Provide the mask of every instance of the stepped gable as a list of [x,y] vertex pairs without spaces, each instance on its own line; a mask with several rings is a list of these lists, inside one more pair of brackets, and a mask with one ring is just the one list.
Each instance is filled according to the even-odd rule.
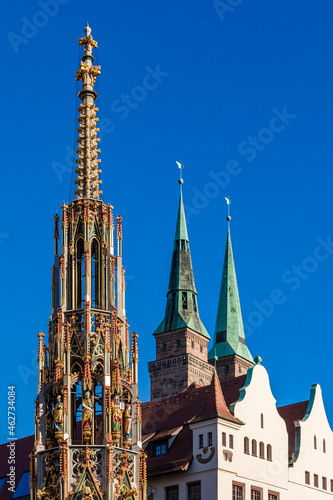
[[295,449],[295,434],[296,432],[295,421],[299,421],[303,419],[306,413],[308,406],[309,401],[305,401],[277,408],[280,415],[285,421],[287,427],[288,437],[288,454],[290,460],[293,457]]

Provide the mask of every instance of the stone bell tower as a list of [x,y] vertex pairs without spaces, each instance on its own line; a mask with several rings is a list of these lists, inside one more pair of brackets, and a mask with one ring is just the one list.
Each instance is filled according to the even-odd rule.
[[35,417],[35,445],[31,457],[31,500],[112,500],[127,498],[143,500],[146,494],[146,466],[145,455],[141,448],[141,414],[138,393],[138,368],[137,335],[133,332],[130,346],[129,327],[125,314],[125,282],[122,261],[122,217],[117,217],[115,243],[112,207],[100,199],[101,191],[99,148],[95,84],[96,77],[100,74],[100,66],[94,66],[93,48],[98,47],[91,35],[91,29],[87,24],[84,37],[78,40],[84,51],[80,67],[76,73],[76,79],[83,82],[78,96],[82,101],[79,108],[76,169],[76,198],[68,205],[62,205],[61,242],[60,247],[59,216],[55,215],[55,258],[52,270],[52,307],[47,344],[44,344],[44,333],[39,333],[38,366],[38,392]]

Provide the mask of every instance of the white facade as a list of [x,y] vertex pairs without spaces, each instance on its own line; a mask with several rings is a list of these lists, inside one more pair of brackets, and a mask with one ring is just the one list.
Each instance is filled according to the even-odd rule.
[[188,485],[200,481],[201,499],[206,500],[314,500],[333,497],[333,435],[326,417],[320,386],[316,385],[311,388],[311,394],[306,414],[300,422],[296,422],[296,436],[294,457],[289,463],[288,455],[288,435],[285,421],[280,415],[276,407],[276,401],[271,391],[268,374],[263,365],[257,364],[248,370],[245,386],[241,389],[238,401],[232,405],[232,412],[242,423],[233,422],[217,416],[213,418],[189,424],[193,432],[193,459],[187,470],[152,477],[148,477],[148,500],[163,500],[176,497],[168,497],[166,487],[179,485],[179,499],[188,500]]

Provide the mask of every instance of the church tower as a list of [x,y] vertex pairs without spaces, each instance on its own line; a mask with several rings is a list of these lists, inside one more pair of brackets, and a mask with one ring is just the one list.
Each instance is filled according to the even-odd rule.
[[75,191],[76,199],[62,206],[61,243],[60,248],[59,217],[55,215],[55,257],[52,272],[52,307],[47,345],[44,344],[44,333],[39,333],[38,366],[38,390],[35,419],[35,446],[31,456],[31,500],[113,500],[126,498],[142,500],[146,498],[146,461],[141,446],[141,413],[138,395],[138,368],[137,335],[133,332],[130,346],[129,327],[125,314],[125,284],[122,260],[122,218],[118,216],[116,222],[116,242],[114,242],[114,225],[112,207],[102,200],[98,136],[95,82],[101,68],[94,65],[93,49],[98,45],[91,35],[91,30],[87,24],[84,37],[78,40],[84,51],[80,67],[76,73],[76,80],[82,80],[82,88],[78,95],[81,101],[79,106]]
[[148,366],[151,383],[151,400],[180,393],[194,382],[200,385],[209,385],[214,369],[207,361],[209,335],[200,319],[188,235],[182,193],[183,178],[180,178],[180,194],[175,236],[166,306],[164,319],[154,333],[156,344],[156,361],[150,362]]
[[[220,292],[213,345],[209,352],[208,357],[210,364],[216,364],[216,368],[220,381],[227,380],[231,378],[246,374],[248,368],[254,364],[252,356],[246,344],[240,302],[236,274],[231,241],[230,230],[230,222],[231,218],[228,214],[228,228]],[[231,201],[227,200],[229,206]]]

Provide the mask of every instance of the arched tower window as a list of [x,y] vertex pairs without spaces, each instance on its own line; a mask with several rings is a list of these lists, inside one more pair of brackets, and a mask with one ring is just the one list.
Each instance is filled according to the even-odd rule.
[[100,246],[97,240],[94,238],[91,244],[91,299],[93,308],[101,308],[100,299]]
[[250,438],[246,437],[244,439],[244,452],[245,454],[249,454],[249,439]]
[[85,263],[84,246],[84,242],[82,238],[78,238],[76,245],[76,307],[79,308],[84,307],[85,295]]
[[315,434],[314,437],[314,449],[317,449],[317,438]]
[[326,441],[327,440],[323,439],[323,452],[326,453]]
[[103,432],[100,431],[103,429],[103,409],[102,405],[103,397],[103,388],[101,383],[96,381],[94,385],[94,431],[93,429],[94,435],[94,444],[103,444]]
[[257,456],[257,444],[256,440],[252,440],[252,454],[253,456]]
[[82,387],[81,380],[77,379],[79,380],[72,386],[71,391],[71,426],[72,444],[82,444],[82,437],[81,439],[77,423],[82,420]]
[[265,447],[263,442],[260,442],[259,445],[259,457],[264,459],[265,457]]
[[272,447],[269,443],[267,446],[267,460],[272,461]]

